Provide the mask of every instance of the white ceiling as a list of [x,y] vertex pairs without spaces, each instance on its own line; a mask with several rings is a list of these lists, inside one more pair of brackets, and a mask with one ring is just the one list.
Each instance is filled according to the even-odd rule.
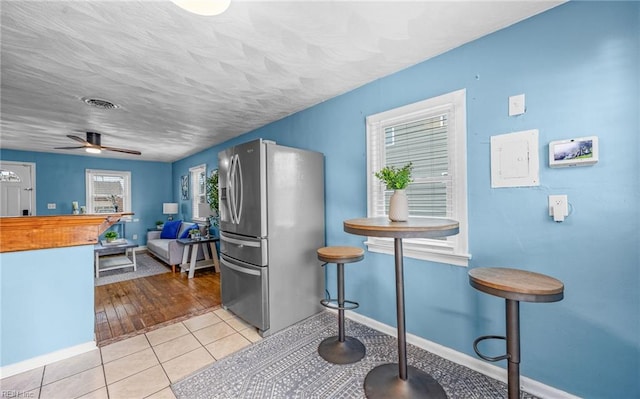
[[[234,0],[226,13],[213,17],[195,16],[166,1],[1,1],[1,21],[1,122],[0,148],[85,155],[83,150],[53,150],[53,147],[77,145],[66,134],[82,136],[86,130],[102,133],[102,145],[139,150],[142,156],[103,152],[102,157],[168,161],[180,159],[427,59],[556,6],[562,1],[449,1],[375,2],[335,1],[251,2]],[[100,98],[119,105],[118,109],[104,110],[84,104],[82,97]]]

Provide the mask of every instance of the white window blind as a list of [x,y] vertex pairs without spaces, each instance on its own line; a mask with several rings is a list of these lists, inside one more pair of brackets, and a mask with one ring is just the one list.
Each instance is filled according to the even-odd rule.
[[[443,217],[460,221],[460,234],[438,239],[404,239],[405,255],[414,257],[466,266],[469,257],[467,253],[466,172],[466,128],[465,91],[455,92],[367,117],[368,184],[368,213],[369,217],[388,216],[389,199],[393,193],[373,175],[384,166],[395,166],[399,168],[411,162],[413,180],[406,190],[410,217]],[[392,239],[370,237],[367,242],[369,249],[378,252],[393,253]]]
[[120,212],[131,212],[131,173],[127,171],[93,170],[87,169],[85,174],[86,176],[86,204],[88,213],[105,213]]

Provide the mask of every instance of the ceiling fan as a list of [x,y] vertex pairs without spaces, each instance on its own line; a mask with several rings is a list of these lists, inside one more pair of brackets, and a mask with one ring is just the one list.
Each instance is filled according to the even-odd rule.
[[85,148],[86,151],[90,153],[99,153],[103,150],[119,152],[129,154],[137,155],[141,155],[140,151],[118,148],[105,146],[101,145],[101,134],[94,132],[86,132],[86,140],[80,137],[73,135],[66,135],[71,139],[75,140],[83,144],[81,146],[65,147],[55,147],[55,149],[76,149]]

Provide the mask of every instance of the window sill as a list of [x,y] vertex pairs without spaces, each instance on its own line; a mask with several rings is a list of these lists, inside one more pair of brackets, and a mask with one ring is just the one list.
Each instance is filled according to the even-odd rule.
[[[428,250],[423,247],[407,245],[403,244],[403,256],[416,259],[441,263],[464,267],[468,267],[468,262],[471,258],[471,254],[459,254],[444,250],[440,251],[434,250]],[[374,241],[370,239],[364,242],[369,251],[372,252],[394,255],[394,247],[393,240],[383,241],[378,240]]]

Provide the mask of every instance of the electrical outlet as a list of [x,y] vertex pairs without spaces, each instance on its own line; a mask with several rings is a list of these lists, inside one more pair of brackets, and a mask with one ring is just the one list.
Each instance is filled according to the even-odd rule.
[[549,216],[553,216],[555,222],[562,222],[565,216],[568,216],[568,200],[567,195],[549,195],[548,200],[549,212]]
[[47,205],[47,209],[56,209],[56,203],[48,203]]
[[137,240],[138,237],[137,234],[133,234],[132,238],[133,240]]

